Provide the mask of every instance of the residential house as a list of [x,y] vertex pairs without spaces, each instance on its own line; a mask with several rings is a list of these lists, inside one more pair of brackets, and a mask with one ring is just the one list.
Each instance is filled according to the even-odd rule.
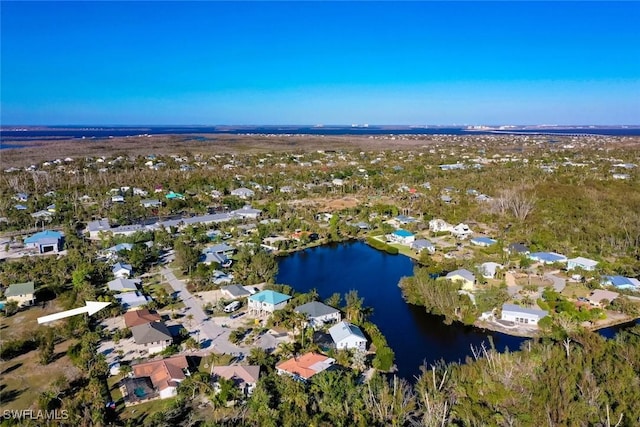
[[243,208],[231,211],[230,214],[234,217],[238,217],[244,219],[257,219],[261,215],[262,211],[259,209],[254,209],[249,205],[245,205]]
[[528,325],[537,325],[540,320],[548,315],[548,311],[538,309],[521,307],[521,306],[513,304],[503,304],[502,309],[501,320]]
[[160,200],[156,199],[145,199],[140,202],[140,203],[142,207],[149,208],[155,208],[162,207],[162,203]]
[[329,332],[335,344],[337,349],[356,349],[366,351],[367,340],[359,327],[345,321],[343,321],[329,328]]
[[238,299],[248,297],[251,293],[241,286],[236,284],[225,286],[221,288],[221,293],[229,298],[234,299]]
[[114,296],[123,307],[125,309],[135,308],[148,303],[150,299],[142,294],[138,291],[134,291],[132,292],[126,292],[118,294]]
[[445,164],[439,165],[440,169],[444,171],[447,170],[456,170],[465,169],[465,165],[461,163],[457,163],[453,164]]
[[607,290],[598,289],[591,292],[591,294],[588,298],[589,302],[594,306],[601,307],[605,306],[610,303],[618,297],[619,293]]
[[255,192],[253,190],[246,188],[236,188],[238,189],[231,190],[230,194],[233,196],[236,196],[242,199],[247,199],[251,198],[255,196]]
[[286,305],[291,296],[270,290],[264,290],[248,297],[248,307],[250,312],[259,315],[263,315],[268,313],[272,313],[276,310],[283,309]]
[[218,378],[224,378],[233,381],[235,387],[241,391],[245,397],[249,397],[255,388],[260,374],[260,366],[256,365],[230,365],[226,366],[214,366],[211,371],[212,378],[214,382],[214,388],[218,390]]
[[138,286],[142,281],[139,279],[131,279],[119,277],[107,283],[108,289],[115,292],[123,292],[136,291],[138,290]]
[[464,239],[471,235],[473,233],[472,231],[467,224],[461,223],[452,228],[450,231],[452,235],[460,239]]
[[26,248],[36,248],[40,254],[49,253],[59,253],[62,249],[62,233],[50,230],[46,230],[35,234],[25,239],[24,242]]
[[536,252],[528,254],[528,257],[532,260],[537,262],[541,262],[545,264],[562,263],[567,262],[567,257],[563,255],[557,253],[549,252]]
[[404,225],[414,223],[418,220],[410,216],[402,215],[398,215],[393,219],[396,223],[400,225]]
[[484,247],[488,247],[496,243],[497,243],[497,241],[493,239],[486,237],[477,237],[470,240],[470,243],[474,245]]
[[444,231],[448,232],[452,230],[452,226],[445,221],[441,219],[434,219],[429,221],[429,230],[435,233],[446,232]]
[[125,200],[123,195],[118,194],[111,197],[112,204],[113,203],[124,203]]
[[411,243],[410,247],[417,252],[420,253],[424,250],[428,250],[426,251],[430,253],[435,253],[436,248],[434,244],[429,241],[425,239],[418,239]]
[[313,301],[299,306],[294,309],[294,311],[305,315],[308,321],[308,325],[315,329],[329,323],[335,323],[341,321],[341,315],[340,311],[332,307],[317,301]]
[[277,373],[281,375],[284,374],[290,375],[297,379],[305,381],[309,380],[314,375],[330,368],[334,365],[335,360],[326,356],[316,353],[311,352],[298,356],[297,356],[285,361],[280,362],[276,366]]
[[135,342],[139,346],[147,350],[149,354],[154,354],[162,351],[170,345],[172,344],[173,338],[168,328],[162,321],[139,324],[130,328]]
[[415,235],[407,230],[399,229],[391,233],[388,237],[392,242],[394,242],[405,245],[411,245],[411,243],[415,241]]
[[507,250],[509,254],[517,254],[526,255],[530,254],[530,251],[528,247],[520,243],[513,243],[508,246]]
[[456,281],[460,281],[462,284],[462,290],[473,290],[476,279],[474,274],[468,270],[464,269],[458,269],[447,274],[445,277],[447,280]]
[[89,234],[89,239],[95,240],[100,238],[100,234],[110,231],[111,227],[110,223],[109,223],[108,219],[100,219],[102,220],[97,220],[89,222],[84,232]]
[[165,195],[165,198],[169,200],[184,200],[185,198],[185,196],[183,194],[174,192],[175,191],[171,191]]
[[120,243],[118,244],[104,250],[108,254],[113,255],[117,254],[122,251],[131,251],[133,248],[133,244],[129,243]]
[[587,271],[594,271],[597,265],[598,265],[598,261],[597,261],[582,257],[575,257],[577,258],[567,259],[567,270],[572,270],[578,268]]
[[124,263],[118,262],[112,266],[112,272],[116,278],[128,278],[132,273],[133,269],[131,265]]
[[177,395],[178,384],[190,375],[189,370],[189,363],[186,357],[181,355],[159,360],[140,363],[132,366],[132,371],[133,377],[123,379],[121,383],[122,384],[123,396],[126,403],[133,404],[148,400],[157,398],[161,399],[173,397]]
[[14,284],[9,285],[4,294],[7,301],[15,301],[19,307],[33,305],[35,302],[35,298],[34,281],[29,282]]
[[124,322],[126,328],[132,328],[132,327],[148,323],[157,322],[161,321],[161,317],[157,313],[153,313],[146,309],[135,309],[127,311],[123,316]]
[[487,279],[491,279],[495,278],[495,275],[497,271],[497,269],[501,269],[504,267],[500,264],[495,262],[486,262],[482,264],[481,264],[479,269],[483,277]]
[[602,279],[601,284],[605,286],[613,286],[620,289],[633,290],[640,290],[640,281],[636,279],[627,277],[619,276],[603,276]]

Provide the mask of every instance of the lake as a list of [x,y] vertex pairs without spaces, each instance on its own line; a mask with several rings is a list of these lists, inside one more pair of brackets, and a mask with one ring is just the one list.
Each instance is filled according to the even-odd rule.
[[427,314],[423,307],[406,304],[398,284],[401,277],[413,275],[413,260],[401,255],[390,255],[372,248],[362,242],[349,242],[312,248],[279,259],[278,283],[291,285],[296,291],[305,292],[315,288],[323,301],[336,291],[343,295],[353,289],[357,290],[365,305],[374,308],[370,320],[378,326],[395,353],[399,376],[410,380],[420,373],[419,368],[425,360],[429,365],[441,359],[447,362],[464,362],[465,358],[472,355],[471,346],[480,346],[483,342],[488,346],[491,338],[497,350],[517,350],[526,339],[458,324],[445,325],[441,317]]

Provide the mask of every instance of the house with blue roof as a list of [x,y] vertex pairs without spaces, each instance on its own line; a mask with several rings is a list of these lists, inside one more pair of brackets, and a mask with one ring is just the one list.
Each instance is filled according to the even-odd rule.
[[470,240],[470,243],[475,245],[477,246],[488,247],[496,243],[497,243],[497,241],[493,239],[486,237],[477,237]]
[[270,314],[277,310],[283,309],[287,304],[291,296],[271,290],[264,290],[248,297],[248,309],[251,314],[260,315]]
[[535,252],[528,255],[530,259],[537,262],[541,262],[545,264],[562,263],[567,262],[567,257],[563,255],[557,253],[549,252]]
[[32,248],[37,249],[40,254],[49,253],[59,253],[62,249],[62,242],[63,236],[61,232],[50,230],[46,230],[35,234],[25,239],[24,242],[26,248]]
[[390,241],[409,246],[415,241],[415,235],[408,231],[403,229],[399,229],[387,236]]
[[622,276],[603,276],[602,279],[601,284],[605,286],[613,286],[619,289],[636,290],[640,290],[640,281],[636,279]]

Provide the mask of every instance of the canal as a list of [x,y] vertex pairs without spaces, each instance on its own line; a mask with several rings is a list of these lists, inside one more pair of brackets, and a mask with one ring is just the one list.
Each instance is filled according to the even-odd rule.
[[490,331],[485,331],[459,324],[445,325],[442,318],[427,314],[423,307],[413,306],[404,301],[398,283],[401,277],[412,275],[414,265],[413,261],[402,255],[393,256],[376,250],[361,242],[350,242],[311,248],[279,259],[279,271],[276,282],[291,285],[297,292],[306,292],[315,288],[323,300],[337,292],[343,295],[353,289],[357,290],[365,305],[374,308],[370,320],[378,326],[395,353],[399,376],[410,380],[420,372],[419,368],[424,362],[431,364],[441,359],[447,362],[464,362],[467,357],[472,355],[471,346],[490,345],[490,338],[498,351],[517,350],[526,339]]

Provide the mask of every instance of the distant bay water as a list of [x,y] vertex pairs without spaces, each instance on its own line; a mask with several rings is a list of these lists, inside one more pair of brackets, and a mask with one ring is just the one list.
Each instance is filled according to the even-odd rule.
[[114,137],[134,137],[142,135],[156,135],[231,134],[265,134],[288,135],[292,134],[311,135],[325,135],[329,136],[348,135],[376,136],[385,135],[432,135],[513,134],[572,135],[577,134],[617,136],[640,136],[640,127],[623,128],[583,127],[540,129],[478,130],[469,130],[464,127],[457,127],[363,126],[209,126],[106,126],[102,127],[70,126],[34,127],[4,126],[0,131],[0,140],[1,148],[16,148],[19,143],[33,140],[92,139],[106,139]]

